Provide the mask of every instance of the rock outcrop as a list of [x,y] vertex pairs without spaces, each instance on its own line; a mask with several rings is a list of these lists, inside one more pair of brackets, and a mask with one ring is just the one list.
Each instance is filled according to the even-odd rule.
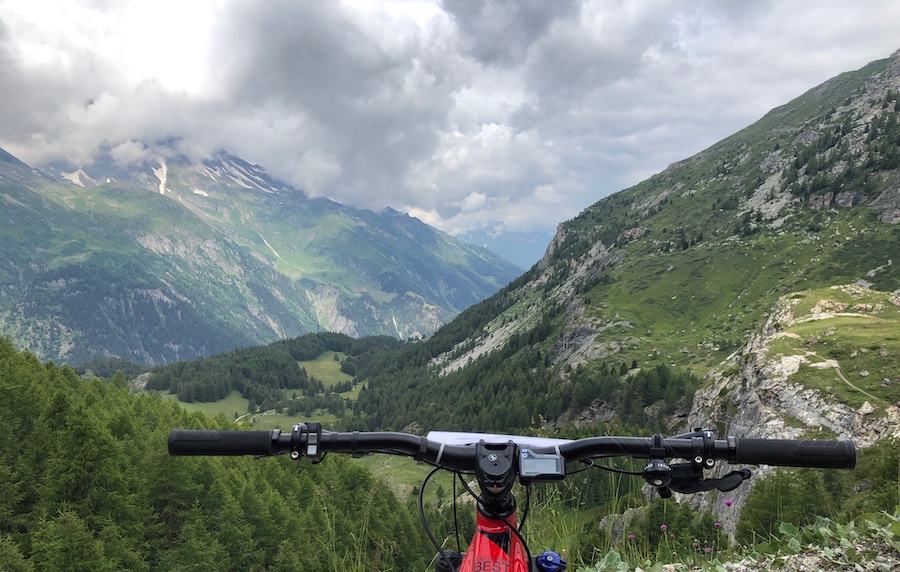
[[[809,314],[799,316],[794,313],[801,299],[791,294],[780,299],[762,328],[752,335],[746,346],[708,374],[706,384],[696,392],[690,416],[691,426],[712,427],[720,438],[729,435],[745,438],[802,439],[813,433],[815,438],[851,440],[861,449],[880,439],[900,437],[900,408],[877,397],[854,385],[842,374],[836,360],[823,360],[810,351],[795,354],[775,351],[772,344],[785,336],[795,335],[787,331],[791,325],[813,320],[869,315],[887,308],[882,304],[850,304],[823,299],[812,306]],[[834,368],[839,377],[855,389],[870,397],[860,406],[849,405],[832,393],[808,386],[791,378],[802,365],[813,365],[819,368]],[[688,499],[700,509],[712,509],[728,534],[733,538],[743,502],[749,495],[754,480],[769,471],[770,467],[760,467],[754,471],[755,477],[728,495],[733,499],[731,506],[712,502],[708,495],[698,495]],[[834,287],[852,296],[861,297],[872,292],[862,285]],[[896,295],[881,293],[889,303]],[[882,355],[888,355],[889,351],[882,349]]]

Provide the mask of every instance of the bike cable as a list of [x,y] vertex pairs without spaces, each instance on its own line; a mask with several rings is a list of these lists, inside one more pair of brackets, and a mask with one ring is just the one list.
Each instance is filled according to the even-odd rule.
[[530,510],[531,500],[531,483],[529,483],[524,486],[526,496],[525,501],[525,506],[521,517],[519,520],[518,529],[520,533],[529,514]]
[[438,472],[442,468],[435,466],[428,474],[422,482],[419,492],[419,506],[420,516],[425,532],[438,551],[440,558],[446,563],[451,563],[451,561],[443,548],[434,536],[428,524],[424,509],[424,492],[427,484],[434,474]]
[[611,467],[604,465],[599,465],[594,463],[592,459],[589,459],[591,462],[590,466],[569,474],[574,474],[593,468],[619,474],[631,476],[641,476],[644,474],[640,471],[633,471]]
[[452,479],[453,485],[453,513],[454,531],[456,539],[457,551],[461,553],[461,543],[460,539],[458,518],[457,503],[457,478],[462,479],[462,474],[458,471],[454,471],[454,478]]

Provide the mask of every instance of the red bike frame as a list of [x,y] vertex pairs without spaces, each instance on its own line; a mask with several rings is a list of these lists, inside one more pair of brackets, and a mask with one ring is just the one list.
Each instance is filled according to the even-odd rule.
[[526,552],[518,536],[511,528],[517,525],[515,511],[505,520],[491,518],[485,515],[479,509],[476,519],[476,528],[475,533],[460,567],[460,572],[530,572],[530,566]]

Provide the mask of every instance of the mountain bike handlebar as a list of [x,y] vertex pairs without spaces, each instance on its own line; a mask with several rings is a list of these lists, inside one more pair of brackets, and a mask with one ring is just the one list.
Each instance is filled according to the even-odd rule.
[[[257,431],[171,430],[167,447],[171,455],[242,455],[271,456],[287,453],[294,461],[306,457],[315,464],[330,452],[352,454],[384,453],[411,457],[438,467],[423,480],[419,495],[420,514],[425,529],[437,550],[435,569],[470,572],[488,570],[508,570],[512,572],[565,569],[565,562],[555,552],[545,552],[534,560],[520,531],[513,489],[515,477],[527,488],[531,483],[559,481],[567,477],[567,464],[580,461],[593,465],[592,459],[614,457],[648,458],[649,462],[640,475],[665,499],[674,492],[691,493],[716,489],[725,492],[733,490],[751,476],[746,467],[713,479],[704,479],[703,472],[714,467],[715,462],[840,469],[855,467],[856,450],[850,441],[808,441],[727,438],[718,441],[710,430],[696,429],[690,433],[673,437],[591,437],[571,441],[502,435],[435,433],[424,436],[392,432],[331,432],[323,430],[319,422],[297,424],[289,434],[279,430]],[[466,553],[445,549],[428,529],[423,506],[423,492],[428,479],[439,469],[475,474],[481,493],[468,492],[477,498],[476,531]],[[667,464],[666,459],[687,459],[686,463]],[[525,510],[520,522],[524,522],[530,496],[526,495]]]
[[[171,430],[168,439],[169,455],[243,455],[266,456],[289,454],[294,460],[306,455],[315,463],[328,452],[352,454],[384,453],[411,457],[445,469],[457,471],[472,471],[476,462],[475,446],[453,445],[411,434],[391,432],[332,432],[312,429],[313,423],[295,426],[291,434],[278,431],[253,431]],[[682,458],[701,464],[725,461],[731,464],[743,464],[838,469],[853,469],[857,453],[851,441],[785,440],[739,438],[715,439],[709,431],[668,438],[613,437],[589,437],[547,446],[530,446],[536,454],[559,454],[569,463],[587,459],[610,457],[655,458]]]

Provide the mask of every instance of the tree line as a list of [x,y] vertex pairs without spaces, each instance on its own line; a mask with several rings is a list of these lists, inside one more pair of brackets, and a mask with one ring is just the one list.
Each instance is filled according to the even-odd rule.
[[8,339],[0,339],[0,500],[0,570],[14,572],[57,570],[101,572],[117,570],[329,571],[360,562],[364,569],[424,570],[433,555],[412,510],[372,477],[368,470],[342,456],[331,456],[315,467],[281,458],[256,461],[246,458],[169,457],[166,451],[167,432],[172,428],[233,429],[230,420],[186,413],[177,403],[154,394],[131,395],[125,387],[96,378],[82,379],[70,367],[42,364],[30,353],[16,351]]
[[865,138],[861,149],[851,149],[847,138],[853,129],[853,122],[847,114],[835,125],[821,134],[814,142],[798,150],[792,162],[785,171],[782,183],[783,188],[795,195],[805,198],[825,192],[846,191],[855,191],[868,195],[880,190],[872,174],[900,168],[900,96],[890,90],[882,100],[881,113],[877,114],[866,127]]
[[374,336],[361,339],[354,339],[342,334],[328,332],[304,335],[263,346],[236,349],[213,357],[181,362],[155,368],[147,385],[147,389],[174,393],[183,402],[209,402],[221,400],[235,390],[251,402],[251,407],[273,408],[286,399],[287,392],[313,397],[325,391],[322,382],[309,375],[297,362],[313,360],[326,351],[346,353],[349,357],[343,369],[353,372],[358,357],[373,351],[390,351],[400,347],[403,342],[386,336]]
[[[700,381],[696,376],[661,365],[639,368],[636,362],[630,365],[613,361],[577,368],[563,380],[550,360],[555,339],[555,323],[563,318],[559,309],[550,308],[532,327],[511,336],[502,347],[469,363],[463,368],[442,375],[432,362],[442,351],[455,346],[442,339],[420,341],[393,352],[373,353],[359,360],[356,382],[366,382],[350,416],[344,422],[347,429],[402,429],[414,423],[426,429],[482,431],[509,431],[540,427],[548,420],[555,420],[568,411],[581,411],[599,398],[614,406],[619,421],[652,430],[661,426],[663,416],[674,411],[676,405],[689,403]],[[660,404],[654,411],[648,413],[648,406]]]

